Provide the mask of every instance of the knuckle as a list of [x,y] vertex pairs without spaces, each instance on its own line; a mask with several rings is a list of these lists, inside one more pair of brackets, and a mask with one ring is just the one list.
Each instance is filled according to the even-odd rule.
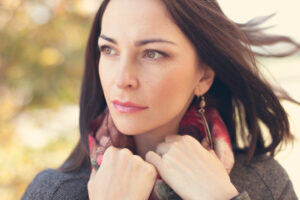
[[123,148],[118,152],[122,155],[127,156],[132,155],[132,152],[127,148]]
[[165,143],[161,143],[157,145],[155,149],[155,152],[157,152],[163,147],[161,146]]
[[105,150],[103,157],[103,160],[108,157],[115,157],[116,153],[117,155],[118,150],[119,149],[113,146],[111,146],[109,147]]
[[176,143],[175,141],[171,147],[172,148],[179,148],[180,147],[180,143],[176,141]]
[[156,176],[157,174],[157,172],[154,166],[148,163],[145,164],[145,169],[144,169],[147,175],[148,174],[150,176]]
[[162,156],[162,160],[166,165],[167,163],[172,161],[172,157],[170,157],[170,154],[166,153],[167,154],[163,154]]
[[197,140],[197,139],[190,135],[185,135],[185,141],[191,144],[197,144],[201,142]]
[[104,156],[108,154],[111,154],[113,151],[112,147],[109,147],[105,150],[104,155]]
[[137,172],[141,173],[143,171],[144,167],[143,168],[144,164],[144,162],[138,155],[134,155],[130,158],[130,162],[131,170]]
[[185,140],[190,140],[191,138],[191,136],[189,135],[184,135],[183,138]]
[[108,152],[115,152],[116,150],[117,149],[113,146],[109,146],[106,150]]
[[143,161],[141,157],[137,155],[133,155],[131,159],[134,163],[142,163]]

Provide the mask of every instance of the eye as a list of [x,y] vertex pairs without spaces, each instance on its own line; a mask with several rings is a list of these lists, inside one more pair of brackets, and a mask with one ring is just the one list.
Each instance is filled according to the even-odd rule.
[[110,56],[111,55],[115,55],[116,53],[116,51],[110,47],[108,46],[102,45],[104,46],[100,46],[100,52],[106,55]]
[[147,50],[146,49],[145,54],[144,56],[151,59],[158,59],[163,57],[167,57],[167,54],[164,53],[156,50]]

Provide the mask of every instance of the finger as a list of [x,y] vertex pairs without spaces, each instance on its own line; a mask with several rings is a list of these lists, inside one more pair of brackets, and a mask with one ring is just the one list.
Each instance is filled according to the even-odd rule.
[[148,151],[145,156],[145,161],[151,164],[156,167],[156,168],[160,175],[161,174],[163,173],[163,167],[162,160],[161,156],[156,153],[152,151]]
[[92,171],[90,175],[90,179],[93,179],[96,174],[96,172],[93,168]]
[[111,159],[113,160],[114,156],[115,156],[117,151],[121,149],[118,148],[113,146],[109,146],[105,151],[102,157],[101,166],[106,163],[103,161]]
[[234,166],[228,163],[223,160],[224,161],[220,160],[220,159],[215,152],[216,151],[210,150],[211,155],[212,155],[221,162],[221,163],[223,167],[229,175],[232,168]]
[[158,145],[156,148],[155,152],[161,156],[168,152],[172,144],[173,143],[168,143],[164,142],[159,144]]
[[232,168],[227,168],[225,167],[226,170],[229,175],[230,173]]
[[210,149],[209,151],[215,158],[219,159],[214,150]]
[[208,139],[208,137],[206,137],[202,139],[201,144],[206,150],[211,150]]
[[220,138],[215,140],[215,152],[219,159],[221,161],[225,168],[228,173],[230,172],[234,164],[234,156],[231,148],[228,144],[225,139]]

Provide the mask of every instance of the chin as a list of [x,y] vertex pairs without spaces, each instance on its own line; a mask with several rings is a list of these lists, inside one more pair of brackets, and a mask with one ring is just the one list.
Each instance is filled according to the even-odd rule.
[[137,123],[120,122],[116,122],[115,125],[118,130],[125,135],[131,135],[131,136],[135,135],[139,135],[144,133],[147,132],[147,128],[146,130],[145,127],[139,126],[137,126]]
[[139,135],[144,133],[145,131],[142,130],[136,127],[128,127],[130,126],[122,127],[123,126],[119,127],[117,125],[117,129],[122,133],[125,135],[131,135],[131,136],[135,135]]

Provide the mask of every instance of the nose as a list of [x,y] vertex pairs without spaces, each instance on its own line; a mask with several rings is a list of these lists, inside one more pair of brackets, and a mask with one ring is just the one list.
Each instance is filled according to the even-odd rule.
[[119,71],[116,81],[117,87],[124,89],[129,88],[134,89],[138,88],[139,84],[137,76],[137,69],[134,62],[133,62],[128,59],[124,59],[120,64]]

